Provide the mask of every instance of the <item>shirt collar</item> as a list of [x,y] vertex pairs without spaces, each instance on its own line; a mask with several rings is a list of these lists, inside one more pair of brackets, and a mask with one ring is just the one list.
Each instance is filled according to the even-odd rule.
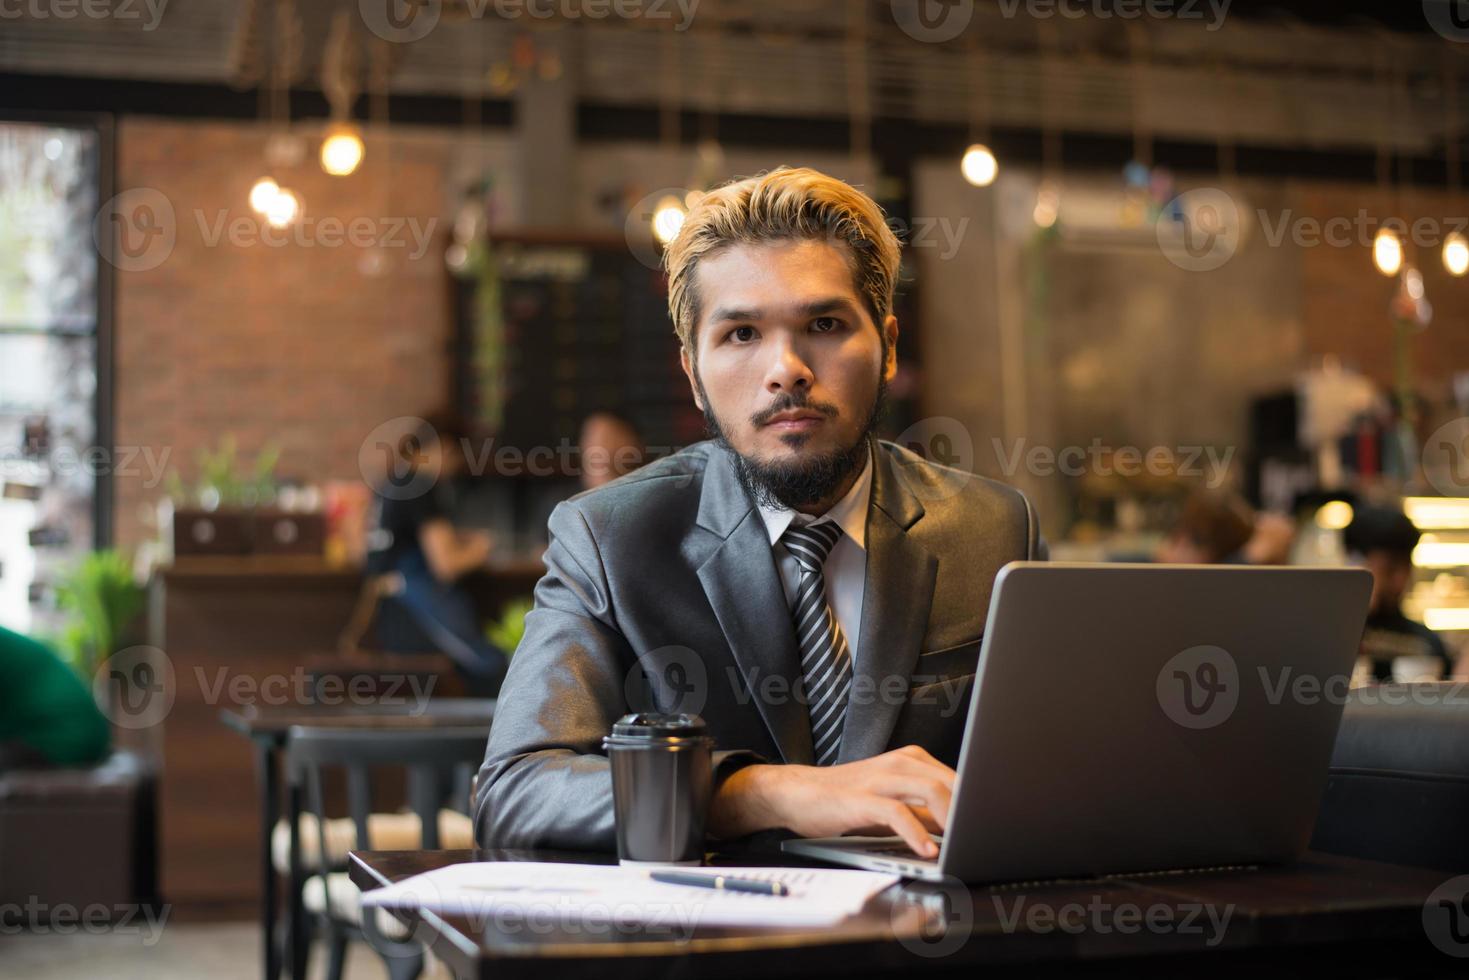
[[758,509],[766,527],[771,545],[779,541],[791,523],[808,524],[827,519],[832,520],[857,546],[865,551],[865,528],[872,483],[873,470],[870,445],[862,471],[847,493],[825,513],[818,517],[811,517],[778,504],[774,506],[760,505]]

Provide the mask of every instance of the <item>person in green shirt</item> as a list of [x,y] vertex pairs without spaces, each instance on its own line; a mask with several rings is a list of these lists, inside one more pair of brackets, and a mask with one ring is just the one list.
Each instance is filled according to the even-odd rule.
[[80,766],[99,762],[108,755],[110,744],[110,725],[95,703],[91,692],[72,670],[43,644],[0,627],[0,766],[43,763],[58,766]]

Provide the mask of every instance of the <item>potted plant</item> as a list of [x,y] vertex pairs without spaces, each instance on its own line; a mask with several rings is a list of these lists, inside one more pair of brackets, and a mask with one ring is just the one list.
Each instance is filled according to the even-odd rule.
[[198,482],[189,488],[176,471],[169,476],[168,490],[172,505],[171,522],[174,555],[243,555],[253,553],[320,554],[323,547],[325,521],[318,512],[284,512],[275,507],[279,489],[275,472],[279,457],[279,447],[269,443],[250,462],[240,458],[233,434],[222,437],[218,450],[200,452],[197,457]]
[[508,657],[512,656],[524,634],[526,614],[535,606],[533,598],[525,597],[508,601],[501,611],[500,617],[486,626],[485,633],[487,639],[501,649]]
[[72,615],[58,641],[60,653],[89,685],[99,665],[119,650],[135,644],[139,619],[145,604],[145,592],[134,578],[128,562],[118,551],[106,550],[88,554],[57,583],[58,605]]

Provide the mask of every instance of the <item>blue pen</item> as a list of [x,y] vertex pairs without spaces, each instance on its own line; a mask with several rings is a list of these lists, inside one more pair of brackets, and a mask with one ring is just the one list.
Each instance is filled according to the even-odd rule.
[[791,894],[790,890],[784,883],[764,881],[718,875],[673,871],[651,871],[648,876],[653,880],[665,883],[776,896],[786,896]]

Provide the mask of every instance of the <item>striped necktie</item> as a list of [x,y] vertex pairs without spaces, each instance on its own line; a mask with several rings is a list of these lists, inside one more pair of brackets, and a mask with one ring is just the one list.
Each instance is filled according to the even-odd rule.
[[834,522],[825,521],[807,526],[790,525],[780,540],[800,565],[800,578],[793,607],[793,615],[810,715],[814,751],[817,765],[831,765],[837,758],[852,678],[851,656],[839,623],[826,595],[823,564],[842,532]]

